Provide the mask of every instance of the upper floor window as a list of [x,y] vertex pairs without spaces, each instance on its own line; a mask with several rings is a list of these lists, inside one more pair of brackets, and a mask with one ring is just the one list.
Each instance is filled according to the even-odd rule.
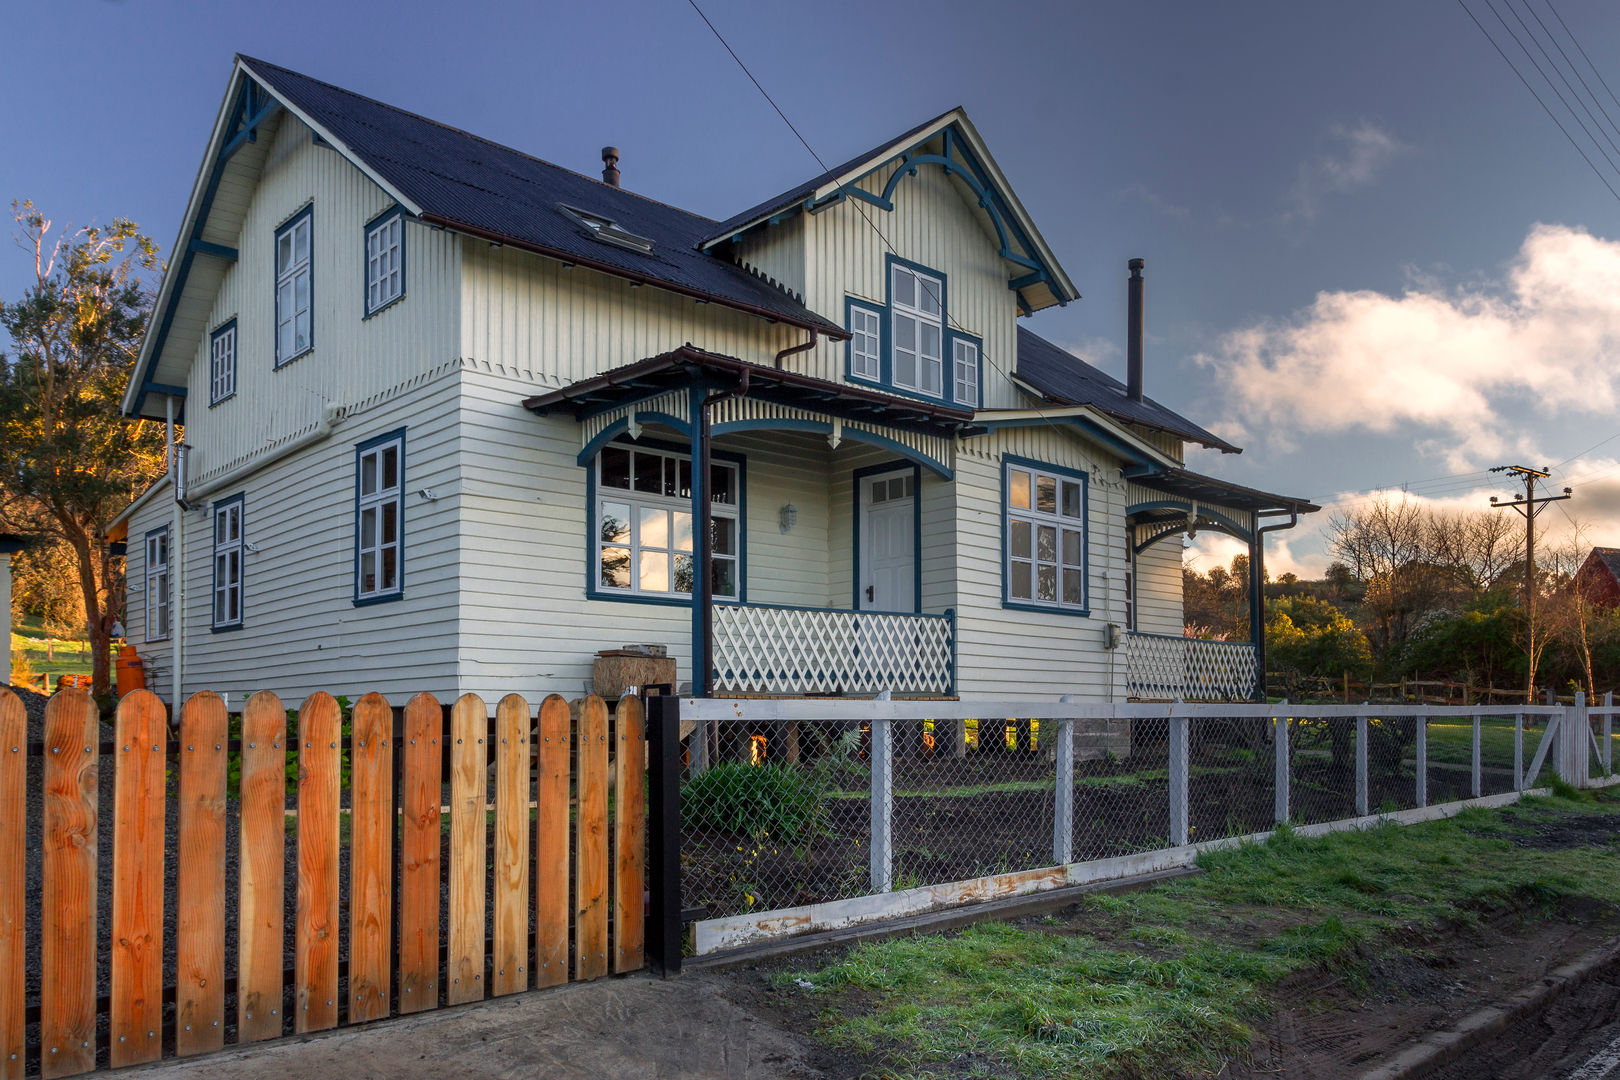
[[402,594],[402,531],[404,448],[404,431],[396,431],[361,444],[357,448],[355,602],[400,598]]
[[211,334],[210,389],[210,404],[216,404],[232,396],[235,391],[237,347],[237,321],[233,319]]
[[213,599],[212,626],[215,630],[237,628],[242,625],[243,567],[244,538],[243,531],[243,497],[238,495],[215,503],[213,507]]
[[1085,564],[1086,486],[1085,475],[1009,457],[1004,463],[1005,596],[1008,604],[1084,612],[1087,608]]
[[881,379],[880,328],[880,313],[874,310],[853,304],[849,308],[849,329],[852,335],[849,345],[849,365],[851,377],[876,381]]
[[368,316],[403,296],[405,284],[404,269],[404,245],[403,212],[396,208],[367,227],[365,238],[366,254],[366,312]]
[[149,642],[165,640],[170,636],[170,607],[169,536],[167,527],[149,532],[145,538],[145,639]]
[[892,313],[891,333],[893,354],[892,382],[897,387],[936,397],[942,394],[944,285],[942,279],[923,274],[901,263],[891,265],[890,298]]
[[956,403],[972,408],[977,408],[979,404],[980,360],[979,347],[974,341],[959,337],[952,340],[953,366],[953,395]]
[[[603,593],[662,597],[690,596],[695,580],[691,457],[670,451],[608,444],[598,455],[593,530],[596,540],[594,586]],[[713,461],[710,472],[712,596],[717,599],[738,599],[740,584],[740,464]]]
[[307,352],[312,346],[312,207],[308,207],[278,230],[276,236],[276,343],[275,364],[279,366]]

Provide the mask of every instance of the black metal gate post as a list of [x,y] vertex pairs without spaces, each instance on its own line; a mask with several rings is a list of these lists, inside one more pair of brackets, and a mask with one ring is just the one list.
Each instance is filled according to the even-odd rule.
[[685,931],[682,922],[680,769],[681,765],[679,696],[668,694],[648,698],[650,709],[647,734],[649,747],[649,857],[648,874],[650,905],[646,924],[647,956],[652,970],[667,978],[680,975]]

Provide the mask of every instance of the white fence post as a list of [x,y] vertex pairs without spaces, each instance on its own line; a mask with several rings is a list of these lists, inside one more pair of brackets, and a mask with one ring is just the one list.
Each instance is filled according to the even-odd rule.
[[1577,787],[1584,787],[1589,777],[1589,765],[1588,746],[1591,741],[1590,724],[1584,691],[1577,691],[1574,697],[1574,703],[1567,711],[1567,718],[1563,730],[1561,766],[1558,771],[1562,779]]
[[[1290,793],[1289,789],[1290,775],[1289,718],[1279,714],[1274,721],[1275,765],[1275,820],[1279,825],[1289,821],[1290,803]],[[1286,698],[1281,704],[1287,706]]]
[[[1053,837],[1053,854],[1055,865],[1065,865],[1073,860],[1074,748],[1075,722],[1071,717],[1059,720],[1056,747],[1056,768]],[[1072,695],[1065,695],[1060,700],[1063,704],[1075,701]]]
[[1514,790],[1521,793],[1525,788],[1524,763],[1523,759],[1524,745],[1524,713],[1515,713],[1514,745]]
[[1189,800],[1190,766],[1190,720],[1186,716],[1172,714],[1168,722],[1168,786],[1170,841],[1171,846],[1184,846],[1190,842]]
[[1613,727],[1613,691],[1605,692],[1604,703],[1605,710],[1602,726],[1602,756],[1604,771],[1608,774],[1613,775],[1613,743],[1612,739]]
[[1482,793],[1482,717],[1476,715],[1473,719],[1472,728],[1471,769],[1471,795],[1477,799]]
[[1415,720],[1416,728],[1415,797],[1417,806],[1420,808],[1428,806],[1427,763],[1427,718],[1419,715]]
[[[890,719],[874,717],[870,725],[871,743],[870,840],[870,876],[872,893],[886,893],[892,890],[892,805],[893,789],[892,766],[892,723]],[[889,701],[892,695],[888,690],[877,694],[876,701]]]
[[1356,717],[1356,812],[1358,816],[1367,816],[1369,812],[1369,759],[1368,750],[1369,728],[1369,718],[1364,715]]

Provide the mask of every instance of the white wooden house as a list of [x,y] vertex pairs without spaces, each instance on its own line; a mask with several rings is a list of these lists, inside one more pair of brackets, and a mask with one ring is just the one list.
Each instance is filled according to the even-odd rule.
[[1140,394],[1140,307],[1128,388],[1018,325],[1019,319],[1079,297],[967,116],[957,108],[724,223],[675,209],[618,186],[616,151],[599,181],[267,63],[237,58],[123,409],[184,426],[173,469],[128,511],[127,627],[160,693],[276,691],[292,702],[316,689],[389,693],[579,694],[598,651],[631,643],[664,644],[698,693],[707,641],[714,694],[900,694],[1092,699],[1252,692],[1254,645],[1182,642],[1180,542],[1190,523],[1257,541],[1262,520],[1315,508],[1186,471],[1185,444],[1237,449]]

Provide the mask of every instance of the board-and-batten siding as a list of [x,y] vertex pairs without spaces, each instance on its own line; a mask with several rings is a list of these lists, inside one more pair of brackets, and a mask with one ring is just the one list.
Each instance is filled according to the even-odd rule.
[[1184,634],[1182,571],[1182,546],[1179,536],[1171,536],[1155,543],[1136,556],[1136,593],[1137,603],[1136,628],[1137,632],[1180,636]]
[[[425,376],[459,357],[461,240],[407,219],[405,230],[405,296],[366,319],[364,303],[364,232],[366,224],[393,204],[392,199],[335,150],[315,144],[310,129],[290,115],[280,122],[238,236],[227,240],[240,256],[225,269],[187,380],[186,437],[191,446],[190,482],[200,485],[272,444],[314,427],[326,405],[362,407],[382,391]],[[275,233],[282,224],[309,205],[313,205],[312,316],[313,351],[275,369]],[[210,408],[210,333],[233,318],[238,322],[235,396]]]
[[[184,516],[185,695],[204,689],[230,694],[233,707],[254,690],[271,689],[293,706],[315,689],[355,697],[375,688],[399,705],[419,690],[443,694],[456,685],[458,503],[459,381],[454,368],[335,425],[330,436],[217,491]],[[406,429],[406,492],[403,510],[403,600],[355,606],[354,601],[356,443],[401,427]],[[242,628],[212,631],[212,503],[237,494],[244,495],[244,537],[257,551],[244,551]],[[168,698],[171,649],[168,643],[144,644],[144,613],[133,613],[136,646],[147,663],[147,684]],[[131,540],[169,522],[170,501],[156,498],[130,519]],[[129,573],[144,575],[144,551],[130,560]],[[426,487],[439,497],[431,502],[417,493]]]

